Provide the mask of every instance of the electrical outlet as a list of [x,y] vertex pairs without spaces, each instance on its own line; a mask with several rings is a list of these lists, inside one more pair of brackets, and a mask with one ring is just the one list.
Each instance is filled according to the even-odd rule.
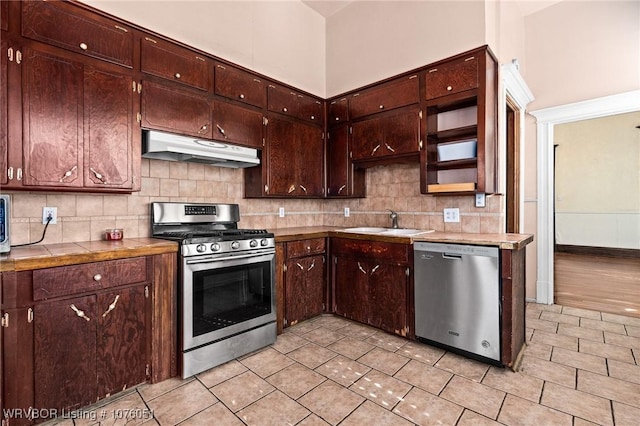
[[479,208],[487,206],[486,205],[486,198],[485,193],[479,193],[475,194],[475,207]]
[[444,211],[444,221],[445,223],[450,222],[460,222],[459,208],[445,208]]
[[57,222],[57,208],[55,207],[44,207],[43,209],[42,220],[42,224],[46,224],[50,216],[51,218],[51,222],[50,220],[49,224],[56,224]]
[[284,216],[285,218],[285,211],[284,207],[279,207],[279,212],[278,210],[279,217],[283,218]]
[[350,217],[350,208],[348,207],[344,207],[344,217]]

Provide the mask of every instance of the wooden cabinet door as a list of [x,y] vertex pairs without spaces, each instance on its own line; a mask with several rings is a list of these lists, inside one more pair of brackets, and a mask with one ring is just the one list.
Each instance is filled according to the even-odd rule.
[[213,138],[220,141],[238,144],[261,149],[263,146],[263,116],[261,112],[251,109],[224,102],[214,101],[213,106]]
[[324,194],[324,142],[322,129],[313,125],[309,125],[296,122],[294,127],[296,148],[295,163],[296,174],[298,178],[295,195],[302,196],[311,196],[322,197]]
[[149,288],[146,284],[97,295],[97,320],[99,324],[97,338],[97,397],[101,399],[124,389],[130,388],[144,382],[147,378],[146,367],[149,363],[148,343],[150,336],[149,318],[150,314]]
[[304,265],[304,259],[293,259],[286,262],[285,283],[285,326],[292,326],[305,319],[306,315],[306,271]]
[[34,305],[34,407],[44,407],[54,409],[75,409],[95,402],[97,385],[96,366],[96,329],[99,319],[96,309],[96,295],[87,296]]
[[143,82],[141,105],[142,115],[142,127],[186,135],[210,139],[212,135],[210,106],[207,97],[194,92],[164,85],[148,81]]
[[216,94],[231,99],[262,108],[266,105],[266,87],[263,79],[254,74],[240,69],[227,64],[216,63],[214,89]]
[[370,309],[369,310],[369,319],[368,323],[373,326],[389,332],[405,336],[407,332],[406,328],[407,324],[407,267],[390,264],[380,263],[374,261],[370,262],[369,278],[368,297]]
[[330,196],[345,196],[350,195],[350,190],[349,179],[351,164],[349,156],[349,150],[348,135],[349,131],[348,126],[340,126],[329,131],[327,143],[327,164],[328,168],[327,177],[327,194]]
[[419,152],[420,132],[420,112],[419,107],[405,109],[394,115],[384,117],[381,121],[381,125],[384,136],[383,145],[380,150],[381,154],[389,156]]
[[375,118],[357,122],[352,124],[352,143],[351,148],[352,158],[354,161],[368,159],[382,155],[383,151],[383,136],[380,119]]
[[25,186],[83,187],[82,169],[83,165],[83,66],[79,62],[32,49],[24,49],[22,65],[23,115],[23,149],[24,166],[23,177]]
[[279,119],[275,117],[271,117],[266,128],[266,149],[263,153],[263,158],[267,167],[266,178],[268,190],[266,191],[268,195],[285,196],[290,194],[289,190],[295,191],[297,180],[297,172],[294,166],[296,153],[294,148],[295,130],[291,122]]
[[304,259],[303,267],[306,268],[306,285],[305,285],[307,297],[306,298],[306,318],[311,318],[320,314],[324,311],[325,289],[326,276],[325,269],[324,255],[318,255],[316,256],[308,257]]
[[364,323],[368,322],[369,307],[368,298],[368,266],[367,262],[350,258],[336,256],[334,259],[334,281],[333,286],[334,290],[335,304],[334,309],[336,314]]
[[[8,181],[8,175],[7,171],[8,165],[8,123],[7,119],[8,115],[8,85],[7,81],[8,75],[8,50],[9,46],[4,33],[2,33],[2,38],[0,41],[0,184],[6,184]],[[2,2],[3,7],[2,13],[5,13],[7,2]],[[2,20],[6,20],[4,16]]]
[[133,162],[138,160],[133,158],[133,111],[134,94],[131,89],[133,81],[131,76],[115,72],[101,70],[93,68],[86,68],[84,76],[84,156],[86,165],[84,169],[84,186],[95,188],[114,188],[131,189],[133,185]]

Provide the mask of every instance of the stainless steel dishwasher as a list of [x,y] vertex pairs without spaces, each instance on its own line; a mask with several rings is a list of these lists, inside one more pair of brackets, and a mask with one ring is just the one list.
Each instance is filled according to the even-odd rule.
[[415,333],[419,340],[453,349],[466,355],[480,358],[487,361],[500,361],[500,313],[499,249],[494,247],[437,243],[414,242],[415,312]]

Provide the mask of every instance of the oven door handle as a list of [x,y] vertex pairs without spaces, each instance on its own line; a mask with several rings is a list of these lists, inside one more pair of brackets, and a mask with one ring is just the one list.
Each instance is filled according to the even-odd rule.
[[213,262],[224,261],[242,259],[251,258],[255,258],[260,255],[267,255],[275,253],[273,252],[266,253],[262,253],[256,254],[257,253],[236,256],[218,257],[211,257],[191,259],[186,260],[187,265],[193,264],[206,263],[211,263]]

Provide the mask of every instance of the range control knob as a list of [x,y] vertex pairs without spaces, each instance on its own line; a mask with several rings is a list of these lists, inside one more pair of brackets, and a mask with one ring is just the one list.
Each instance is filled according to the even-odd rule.
[[250,247],[253,248],[258,246],[258,242],[255,240],[251,240],[250,243]]
[[219,251],[220,249],[220,244],[218,243],[213,243],[211,246],[211,250],[214,252]]
[[269,243],[270,242],[266,239],[261,239],[260,243],[261,247],[262,245],[263,247],[268,245]]
[[240,245],[238,241],[233,241],[231,244],[231,248],[233,249],[237,249],[241,246]]
[[206,251],[206,246],[203,244],[198,244],[196,247],[196,251],[200,253],[202,253]]

